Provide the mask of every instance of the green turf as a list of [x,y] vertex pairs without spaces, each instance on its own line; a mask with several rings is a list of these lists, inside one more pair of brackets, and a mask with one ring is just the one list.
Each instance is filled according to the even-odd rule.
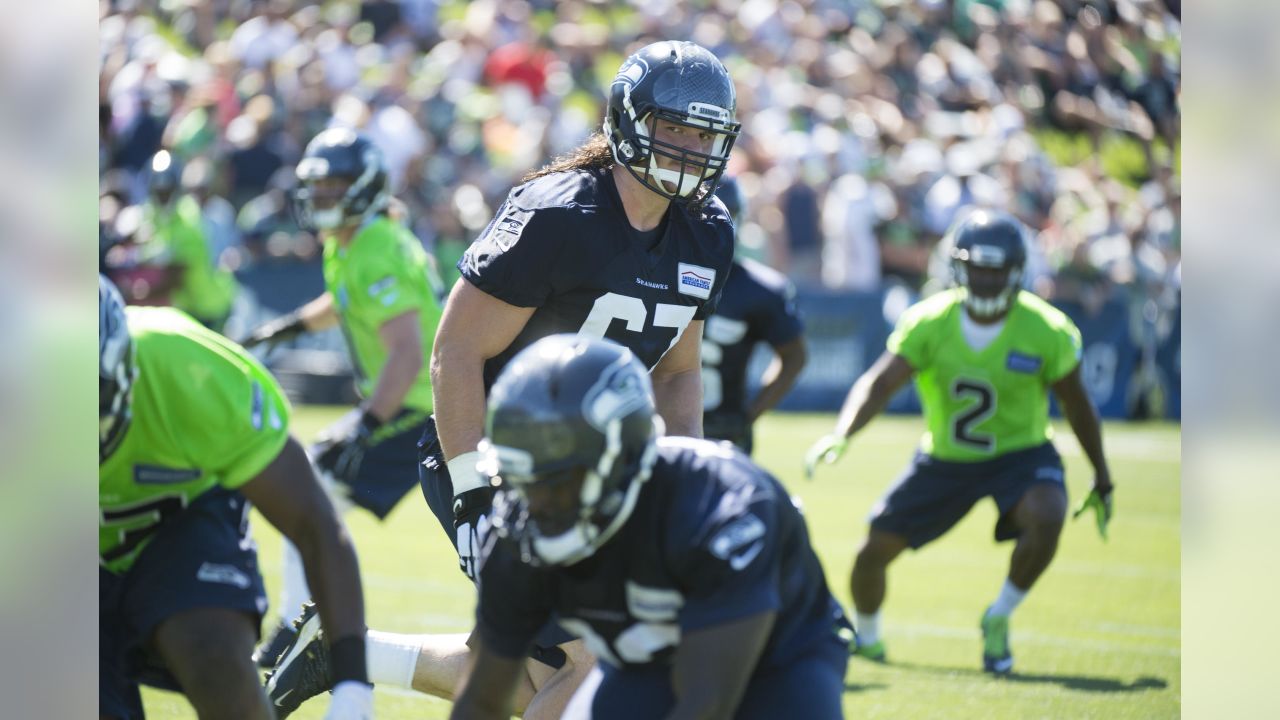
[[[1180,428],[1175,425],[1107,424],[1105,436],[1117,493],[1110,543],[1102,543],[1090,522],[1067,523],[1057,559],[1012,618],[1011,641],[1016,660],[1015,675],[1002,680],[981,674],[979,617],[1002,583],[1011,546],[993,544],[994,505],[981,503],[955,530],[924,550],[906,554],[891,567],[883,631],[891,663],[882,666],[856,658],[849,662],[844,707],[849,718],[1166,718],[1180,715]],[[804,448],[833,424],[830,415],[773,415],[757,426],[757,458],[802,498],[814,541],[836,596],[849,607],[848,574],[871,505],[905,465],[921,430],[920,418],[880,417],[854,440],[838,465],[819,468],[817,480],[806,483],[800,471]],[[462,632],[470,628],[472,589],[458,570],[452,548],[416,492],[382,526],[361,513],[348,519],[360,551],[371,628],[410,632]],[[446,718],[450,707],[444,701],[381,688],[376,694],[378,718]],[[1073,506],[1088,489],[1092,473],[1069,431],[1061,427],[1057,443],[1066,461]],[[254,518],[263,569],[274,602],[279,569],[278,535],[259,518]],[[143,690],[149,717],[195,717],[183,698],[173,694]],[[310,438],[339,409],[300,407],[294,426],[299,437]],[[318,697],[291,717],[322,718],[327,702]]]

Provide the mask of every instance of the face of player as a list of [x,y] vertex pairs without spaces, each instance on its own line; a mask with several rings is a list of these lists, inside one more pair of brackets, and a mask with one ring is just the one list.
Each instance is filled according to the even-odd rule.
[[581,494],[586,475],[586,468],[579,467],[568,470],[549,478],[545,478],[524,487],[522,491],[525,497],[530,520],[535,524],[538,534],[544,537],[553,537],[561,535],[572,529],[580,520]]
[[[653,181],[660,183],[666,192],[686,197],[694,192],[704,178],[703,165],[698,161],[705,156],[716,152],[724,145],[725,137],[708,129],[702,129],[659,118],[653,128],[654,147],[659,149],[651,153],[654,166]],[[688,162],[683,162],[676,157],[672,157],[667,154],[676,155],[691,153],[686,156]]]
[[326,210],[335,207],[345,195],[351,184],[350,179],[335,177],[327,177],[314,180],[309,182],[311,192],[312,202],[316,210]]
[[1006,267],[981,267],[970,264],[967,268],[969,290],[978,298],[994,298],[1004,291],[1008,285],[1010,269]]

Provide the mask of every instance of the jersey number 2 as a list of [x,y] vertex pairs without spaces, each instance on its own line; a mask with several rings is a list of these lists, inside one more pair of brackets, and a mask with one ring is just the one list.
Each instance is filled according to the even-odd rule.
[[[648,309],[642,299],[610,292],[600,296],[595,301],[591,310],[579,331],[582,334],[603,339],[613,320],[624,320],[628,331],[639,333],[644,331],[648,317]],[[696,306],[675,305],[658,302],[653,317],[653,326],[673,328],[675,332],[667,348],[668,351],[680,338],[696,312]]]
[[976,401],[952,419],[952,438],[957,444],[985,453],[991,453],[995,448],[995,441],[992,435],[975,431],[977,427],[994,415],[996,408],[996,395],[994,387],[984,381],[968,378],[958,378],[951,386],[952,399],[959,401],[971,398]]

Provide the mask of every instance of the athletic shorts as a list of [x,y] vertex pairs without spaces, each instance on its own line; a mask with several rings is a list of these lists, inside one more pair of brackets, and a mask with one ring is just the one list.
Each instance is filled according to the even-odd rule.
[[138,682],[178,692],[180,687],[157,654],[145,645],[155,629],[169,617],[197,608],[222,608],[242,611],[251,617],[256,630],[267,607],[267,598],[257,562],[256,547],[248,536],[247,501],[239,493],[214,487],[159,529],[128,571],[120,575],[99,568],[100,609],[99,628],[99,714],[123,719],[143,717]]
[[[335,478],[344,488],[346,494],[353,503],[371,512],[380,519],[384,519],[413,487],[418,484],[417,461],[417,443],[429,418],[427,414],[414,410],[402,410],[396,417],[381,428],[379,432],[387,431],[393,434],[369,448],[363,457],[355,480],[348,482]],[[319,453],[313,450],[313,456]]]
[[904,536],[912,548],[918,548],[941,536],[961,520],[979,500],[990,496],[995,502],[1000,516],[994,532],[996,541],[1016,539],[1020,533],[1011,516],[1011,511],[1031,487],[1042,483],[1055,485],[1065,490],[1063,464],[1051,442],[1012,452],[990,460],[967,463],[943,461],[917,451],[910,466],[873,509],[869,519],[871,528]]

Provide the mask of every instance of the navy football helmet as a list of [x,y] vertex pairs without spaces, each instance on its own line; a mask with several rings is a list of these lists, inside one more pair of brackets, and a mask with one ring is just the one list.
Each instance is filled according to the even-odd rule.
[[[299,185],[294,197],[302,226],[318,230],[329,230],[361,222],[385,208],[389,202],[388,177],[382,152],[368,139],[348,128],[337,127],[323,131],[310,141],[295,170]],[[334,184],[324,182],[335,179],[347,181]]]
[[[736,120],[736,96],[734,85],[722,63],[705,48],[690,42],[663,41],[642,48],[624,62],[612,82],[603,130],[616,163],[623,165],[648,188],[669,199],[701,205],[712,194],[727,165],[730,152],[741,126]],[[660,125],[673,124],[696,133],[712,132],[711,142],[700,151],[657,138]],[[676,169],[663,168],[660,158],[671,162]]]
[[1019,289],[1027,256],[1025,229],[1021,222],[1007,213],[983,209],[978,209],[967,214],[954,224],[948,233],[951,246],[951,259],[953,275],[956,284],[966,289],[965,303],[971,314],[979,318],[995,318],[1007,312]]
[[177,193],[181,179],[182,169],[177,159],[168,150],[160,150],[152,158],[147,170],[146,176],[148,192],[152,199],[159,205],[168,205]]
[[500,375],[491,389],[479,470],[497,484],[492,520],[494,532],[519,544],[523,561],[538,565],[570,565],[591,555],[621,528],[629,516],[656,457],[656,439],[661,433],[661,422],[655,412],[651,383],[646,369],[627,348],[610,341],[569,334],[546,336],[517,354]]
[[100,429],[100,462],[111,454],[122,440],[130,420],[130,393],[136,373],[133,358],[133,348],[126,321],[125,302],[112,282],[100,273],[99,278],[99,407]]

